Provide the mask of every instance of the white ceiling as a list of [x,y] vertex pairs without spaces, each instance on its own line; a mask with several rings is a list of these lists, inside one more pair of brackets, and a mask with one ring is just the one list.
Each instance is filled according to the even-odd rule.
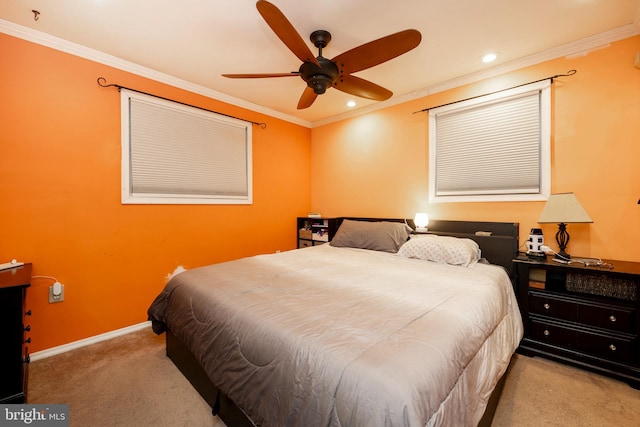
[[[26,38],[47,40],[48,44],[96,58],[95,51],[103,53],[110,63],[128,68],[137,67],[148,75],[185,87],[196,88],[202,93],[217,95],[243,106],[259,106],[258,110],[305,124],[313,125],[353,114],[345,105],[348,99],[355,99],[359,108],[367,110],[419,97],[447,87],[561,56],[574,54],[640,33],[640,0],[275,0],[271,0],[284,14],[317,55],[317,50],[309,40],[309,34],[316,29],[329,30],[333,40],[323,51],[323,56],[329,58],[367,42],[405,29],[414,28],[422,33],[422,42],[417,48],[395,59],[355,74],[393,91],[394,97],[382,103],[355,97],[331,88],[308,109],[297,111],[296,106],[306,84],[298,77],[259,79],[229,79],[221,77],[221,73],[261,73],[297,71],[301,63],[275,35],[257,11],[254,0],[0,0],[0,31]],[[481,55],[491,51],[499,52],[498,60],[490,66],[480,62]],[[36,21],[33,9],[40,12]]]

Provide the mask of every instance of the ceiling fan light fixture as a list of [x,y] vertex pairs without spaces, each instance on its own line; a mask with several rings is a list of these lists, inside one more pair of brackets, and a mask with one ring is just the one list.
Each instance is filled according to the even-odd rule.
[[327,76],[322,74],[318,74],[311,77],[308,81],[308,86],[312,88],[316,94],[323,94],[326,92],[327,88],[331,86],[333,82],[333,79]]

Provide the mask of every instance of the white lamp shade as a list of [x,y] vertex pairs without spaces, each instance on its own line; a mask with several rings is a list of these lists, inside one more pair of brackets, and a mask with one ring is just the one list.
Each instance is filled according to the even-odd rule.
[[579,202],[573,193],[561,193],[550,195],[538,220],[538,223],[592,223],[593,221]]
[[414,218],[414,222],[417,228],[426,228],[429,222],[429,218],[427,213],[416,213]]

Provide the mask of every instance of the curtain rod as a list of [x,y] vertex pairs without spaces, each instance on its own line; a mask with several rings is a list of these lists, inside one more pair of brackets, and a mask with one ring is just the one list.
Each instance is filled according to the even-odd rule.
[[474,99],[513,89],[524,86],[544,81],[550,79],[553,84],[553,79],[560,77],[571,76],[577,73],[577,70],[573,69],[564,74],[559,74],[541,79],[534,81],[518,85],[508,88],[499,90],[481,95],[479,95],[460,100],[447,103],[432,107],[430,107],[417,111],[413,112],[413,114],[424,112],[433,109],[454,104],[456,103]]
[[178,101],[148,93],[116,84],[107,84],[105,77],[99,77],[97,80],[98,85],[104,88],[115,87],[119,90],[124,89],[146,95],[151,96],[168,101],[177,103],[186,106],[198,109],[217,114],[236,119],[251,123],[254,125],[257,125],[264,129],[266,128],[266,123],[262,122],[257,122],[243,119],[238,117],[197,106]]

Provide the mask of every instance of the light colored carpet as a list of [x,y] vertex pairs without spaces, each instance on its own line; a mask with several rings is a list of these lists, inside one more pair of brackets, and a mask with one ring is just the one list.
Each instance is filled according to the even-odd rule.
[[557,363],[540,357],[529,357],[516,354],[505,383],[505,387],[491,427],[537,427],[541,426],[576,427],[610,427],[640,426],[640,391],[632,388],[626,383],[576,368]]
[[[164,349],[164,336],[155,336],[149,328],[134,333],[30,363],[28,399],[29,403],[65,403],[70,405],[71,427],[162,427],[167,426],[224,427],[224,423],[212,415],[209,407],[166,356]],[[532,358],[516,355],[503,392],[492,427],[560,426],[565,427],[579,426],[616,427],[640,425],[640,392],[621,382],[539,358]]]
[[212,416],[211,409],[166,356],[164,346],[164,335],[158,337],[149,328],[110,340],[30,363],[29,371],[28,403],[69,404],[70,427],[162,427],[166,426],[203,427],[224,427],[224,423],[218,418]]

